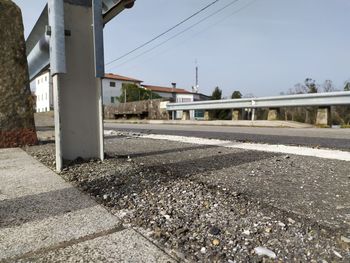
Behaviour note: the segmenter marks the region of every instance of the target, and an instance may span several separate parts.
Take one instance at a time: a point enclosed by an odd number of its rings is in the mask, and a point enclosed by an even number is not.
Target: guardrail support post
[[[184,110],[182,114],[182,120],[190,120],[190,112],[188,110]]]
[[[252,110],[251,121],[255,121],[257,119],[256,116],[256,110],[254,107]]]
[[[279,116],[279,109],[277,108],[270,108],[268,111],[268,116],[267,120],[269,121],[273,121],[278,120]]]
[[[331,108],[329,107],[320,107],[317,109],[316,124],[316,125],[325,126],[331,126]]]
[[[54,74],[53,79],[55,111],[56,158],[56,168],[59,172],[62,168],[62,160],[73,160],[79,157],[84,158],[98,158],[103,160],[104,156],[103,143],[103,132],[101,84],[101,75],[104,71],[95,62],[99,62],[95,52],[96,38],[101,38],[102,34],[94,35],[94,27],[96,23],[93,19],[93,12],[92,7],[88,4],[73,4],[76,2],[64,2],[64,14],[65,27],[71,31],[71,36],[65,38],[65,51],[66,74]],[[102,16],[101,12],[98,15]]]
[[[204,120],[207,121],[211,120],[210,111],[206,110],[204,113]]]
[[[241,110],[237,109],[232,109],[232,120],[240,120],[241,118]]]

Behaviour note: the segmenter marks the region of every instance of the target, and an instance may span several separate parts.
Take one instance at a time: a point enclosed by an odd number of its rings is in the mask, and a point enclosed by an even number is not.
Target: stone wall
[[[160,99],[153,100],[148,100],[122,103],[117,106],[104,106],[104,115],[105,119],[137,118],[138,119],[161,120],[169,120],[169,113],[161,106],[164,104],[164,100]]]
[[[33,104],[31,97],[26,56],[24,33],[21,11],[12,1],[6,0],[0,0],[0,57],[0,148],[9,147],[16,147],[24,145],[37,144],[37,139],[34,121]]]

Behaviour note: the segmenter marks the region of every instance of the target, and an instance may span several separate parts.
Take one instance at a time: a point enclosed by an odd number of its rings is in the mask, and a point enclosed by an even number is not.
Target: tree
[[[350,80],[347,80],[344,84],[344,91],[350,91]]]
[[[231,99],[238,99],[242,98],[242,95],[240,91],[234,91],[231,96]]]
[[[304,85],[302,83],[298,83],[294,85],[294,89],[289,89],[288,94],[304,94],[308,92],[308,88]]]
[[[126,102],[130,102],[144,100],[155,99],[159,99],[162,97],[157,94],[149,90],[144,89],[134,84],[130,83],[123,83],[122,85],[121,94],[118,98],[117,96],[118,101],[122,103]]]
[[[230,112],[229,110],[213,110],[212,109],[211,114],[214,119],[217,119],[224,120],[229,118]],[[222,98],[222,90],[217,86],[212,93],[211,99],[214,100],[221,100]]]
[[[325,82],[323,84],[323,91],[326,92],[334,92],[336,90],[334,86],[332,81],[330,80],[325,80]]]
[[[214,90],[211,97],[212,100],[221,100],[222,98],[222,91],[217,85]]]
[[[316,86],[316,81],[310,78],[306,78],[304,83],[305,83],[306,88],[307,86],[307,93],[317,93],[318,91],[317,84]]]

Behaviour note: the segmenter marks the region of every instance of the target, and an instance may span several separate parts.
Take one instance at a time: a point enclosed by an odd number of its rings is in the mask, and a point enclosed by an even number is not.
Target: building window
[[[111,97],[111,103],[114,103],[115,99],[114,97]]]
[[[47,80],[47,76],[45,76],[45,83]]]
[[[47,101],[47,93],[45,93],[45,98]]]
[[[114,82],[110,82],[110,87],[116,87],[116,83]]]

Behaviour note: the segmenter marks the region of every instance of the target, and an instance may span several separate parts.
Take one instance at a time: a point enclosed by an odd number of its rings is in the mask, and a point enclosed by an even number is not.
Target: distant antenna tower
[[[195,61],[196,68],[195,66],[195,75],[196,73],[195,78],[195,86],[193,88],[193,92],[198,93],[199,89],[199,85],[198,74],[198,67],[197,58]]]

